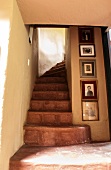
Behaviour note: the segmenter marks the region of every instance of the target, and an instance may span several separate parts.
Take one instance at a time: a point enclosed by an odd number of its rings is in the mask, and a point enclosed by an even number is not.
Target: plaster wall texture
[[[63,28],[39,28],[39,76],[41,76],[43,74],[52,67],[58,63],[56,62],[62,62],[60,61],[64,60],[64,54],[65,50],[64,52],[65,44],[65,29]]]
[[[97,77],[98,85],[97,83],[98,97],[99,116],[99,121],[82,121],[82,110],[81,97],[80,76],[79,59],[80,59],[79,55],[79,51],[78,32],[78,28],[76,27],[71,27],[71,59],[72,77],[72,105],[73,119],[73,123],[76,124],[86,124],[90,125],[91,129],[92,139],[94,141],[109,141],[110,139],[109,130],[108,111],[107,102],[106,85],[105,76],[104,65],[103,52],[101,36],[101,32],[100,28],[94,28],[95,39],[96,57],[96,61]],[[86,58],[83,59],[88,59],[88,57]]]
[[[51,24],[70,25],[84,25],[103,26],[110,26],[111,24],[110,13],[111,15],[111,1],[109,0],[106,1],[102,0],[83,0],[85,1],[77,0],[66,0],[62,1],[58,0],[47,0],[47,4],[45,0],[39,0],[35,1],[29,0],[17,0],[18,5],[20,10],[25,24]]]
[[[3,129],[2,131],[3,119],[3,112],[4,96],[4,92],[6,77],[7,58],[8,54],[8,46],[9,38],[10,26],[12,11],[12,0],[7,0],[9,1],[4,2],[6,1],[0,1],[0,165],[0,169],[3,169],[2,165],[2,161],[1,159],[3,158],[2,155],[2,145],[1,147],[2,140],[1,142],[2,138],[2,133]]]
[[[9,159],[23,143],[23,127],[26,117],[27,111],[29,108],[29,104],[33,85],[32,80],[34,81],[34,75],[32,75],[32,72],[36,74],[36,70],[34,62],[36,55],[32,57],[32,46],[33,45],[29,44],[28,29],[24,25],[22,18],[15,0],[10,0],[6,1],[0,2],[0,8],[3,12],[1,17],[0,15],[0,24],[3,23],[3,27],[2,35],[0,34],[4,38],[1,43],[1,38],[0,36],[1,54],[0,59],[0,63],[2,67],[0,67],[0,80],[1,82],[0,87],[0,91],[4,93],[0,97],[0,150],[0,170],[9,170]]]

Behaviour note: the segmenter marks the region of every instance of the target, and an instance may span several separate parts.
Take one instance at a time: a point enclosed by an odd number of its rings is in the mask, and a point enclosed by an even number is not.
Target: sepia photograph
[[[99,116],[98,111],[98,102],[96,101],[83,101],[82,104],[82,116],[83,120],[87,120],[85,121],[90,120],[98,120],[99,118],[98,114]]]
[[[97,81],[95,80],[96,81],[91,80],[93,81],[81,81],[81,90],[82,98],[83,100],[88,99],[90,99],[95,100],[93,99],[97,100]]]
[[[94,84],[85,84],[85,96],[94,96]]]

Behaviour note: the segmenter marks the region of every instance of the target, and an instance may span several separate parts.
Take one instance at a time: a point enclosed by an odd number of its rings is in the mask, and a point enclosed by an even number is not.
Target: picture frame
[[[96,101],[83,101],[82,104],[82,120],[85,121],[98,121],[99,119],[99,115],[98,102]]]
[[[79,46],[80,56],[83,57],[95,57],[95,45],[93,44],[87,44],[89,45],[84,44],[80,44]]]
[[[94,60],[80,60],[80,77],[83,78],[87,78],[92,77],[90,78],[96,77],[96,61]]]
[[[80,27],[78,28],[79,38],[79,43],[94,43],[94,28],[92,27]]]
[[[97,80],[91,80],[87,81],[83,80],[85,81],[81,81],[81,88],[82,100],[97,100]]]

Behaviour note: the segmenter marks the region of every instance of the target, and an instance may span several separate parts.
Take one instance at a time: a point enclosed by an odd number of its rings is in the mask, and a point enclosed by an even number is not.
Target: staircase
[[[35,165],[31,163],[27,159],[32,157],[36,158],[37,154],[38,157],[38,151],[42,149],[43,150],[48,147],[60,147],[73,145],[80,144],[89,143],[91,139],[90,136],[90,127],[87,125],[74,125],[72,124],[72,120],[71,103],[69,95],[67,82],[66,75],[65,63],[64,61],[60,63],[53,67],[42,76],[38,78],[37,79],[35,83],[34,89],[32,94],[32,98],[30,104],[30,108],[27,114],[27,118],[26,123],[24,127],[25,132],[24,137],[24,146],[21,147],[10,160],[10,170],[35,170],[36,168],[36,163]],[[52,166],[49,170],[55,170]],[[42,165],[40,165],[39,169],[42,170]]]

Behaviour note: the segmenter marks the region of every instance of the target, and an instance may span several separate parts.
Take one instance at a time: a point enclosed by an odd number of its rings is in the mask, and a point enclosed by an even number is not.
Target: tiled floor
[[[69,146],[59,147],[44,147],[26,146],[26,145],[21,148],[11,159],[11,166],[10,170],[111,170],[111,142],[107,142],[105,143],[101,143],[85,144]]]

